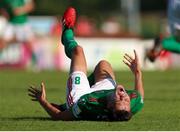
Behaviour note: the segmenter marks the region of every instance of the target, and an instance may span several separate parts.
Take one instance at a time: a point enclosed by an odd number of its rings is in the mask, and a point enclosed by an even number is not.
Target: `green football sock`
[[[65,28],[62,34],[62,42],[65,47],[65,52],[67,57],[71,58],[72,56],[73,49],[78,45],[76,41],[74,39],[74,34],[72,29],[70,29],[66,28],[66,30]]]

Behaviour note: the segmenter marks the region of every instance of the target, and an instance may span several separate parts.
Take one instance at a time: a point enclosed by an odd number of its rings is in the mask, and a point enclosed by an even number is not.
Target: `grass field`
[[[58,71],[53,71],[36,73],[24,71],[1,70],[0,73],[0,130],[30,130],[55,130],[53,131],[67,130],[71,131],[78,130],[92,130],[104,131],[108,130],[112,131],[117,130],[117,131],[124,130],[180,130],[180,70],[166,71],[143,72],[144,83],[145,91],[145,104],[143,110],[136,115],[128,122],[110,122],[82,121],[52,121],[46,113],[40,106],[38,103],[31,101],[27,94],[27,89],[30,84],[39,85],[42,80],[46,83],[47,97],[50,102],[63,103],[65,100],[65,88],[67,76],[67,73],[62,72]],[[133,87],[133,78],[130,72],[116,72],[117,81],[123,84],[129,88]]]

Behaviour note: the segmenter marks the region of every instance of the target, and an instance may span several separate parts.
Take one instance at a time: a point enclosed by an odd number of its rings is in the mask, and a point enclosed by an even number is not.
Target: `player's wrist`
[[[40,99],[39,102],[41,105],[45,105],[47,102],[47,100],[45,99]]]
[[[141,76],[142,74],[141,70],[136,70],[135,72],[135,76]]]

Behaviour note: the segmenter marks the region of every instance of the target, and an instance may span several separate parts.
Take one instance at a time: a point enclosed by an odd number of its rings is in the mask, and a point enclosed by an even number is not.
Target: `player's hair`
[[[115,111],[113,114],[113,120],[116,121],[127,121],[131,119],[132,115],[132,113],[128,111],[124,110],[117,110],[119,111]]]

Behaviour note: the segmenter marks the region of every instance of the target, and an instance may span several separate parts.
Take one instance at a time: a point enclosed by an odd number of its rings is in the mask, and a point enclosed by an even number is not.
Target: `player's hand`
[[[124,56],[124,58],[123,62],[130,68],[132,72],[136,75],[136,74],[141,72],[139,63],[139,59],[135,50],[134,51],[134,58],[126,53]]]
[[[30,100],[34,101],[37,101],[41,103],[46,101],[46,95],[45,86],[43,82],[41,84],[41,90],[39,90],[35,87],[34,86],[30,86],[30,88],[28,90],[29,94],[28,92],[28,95],[33,98]]]

